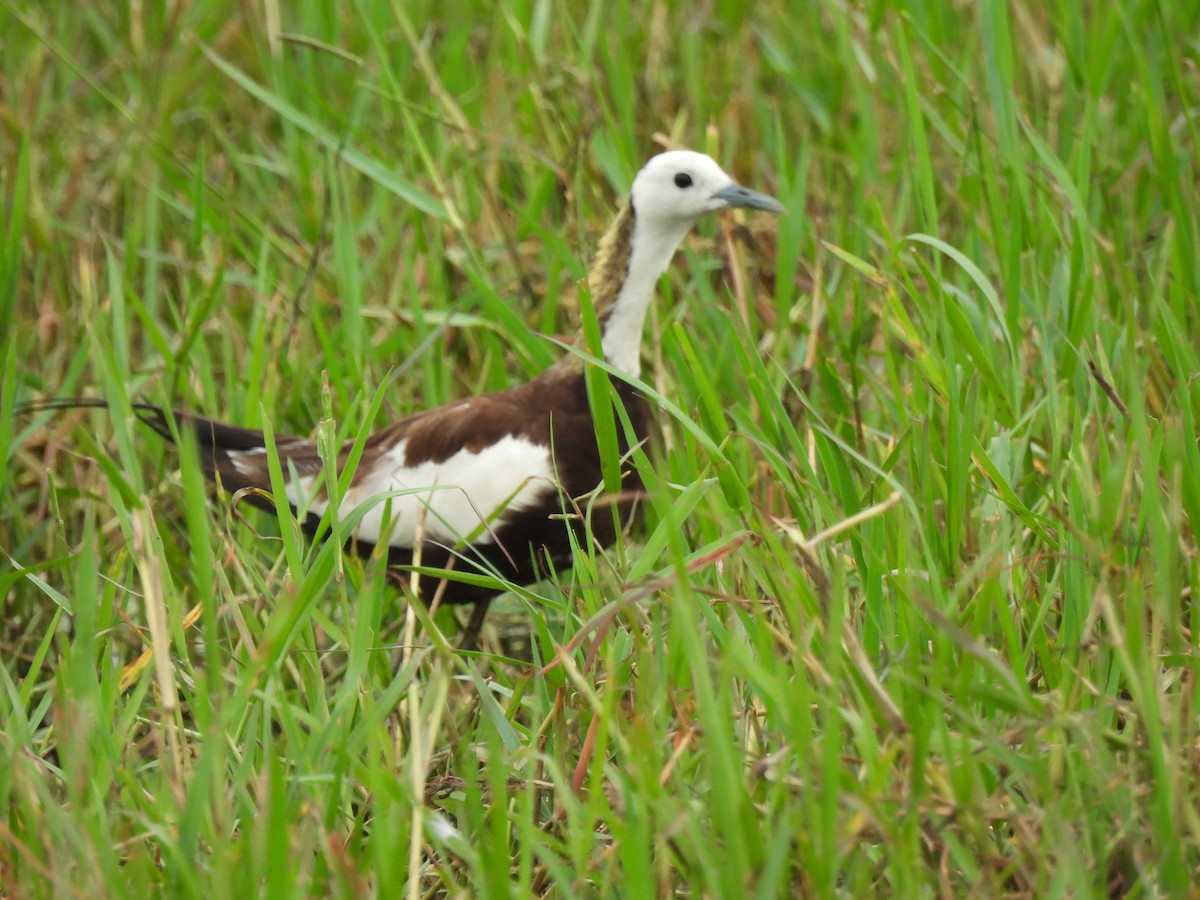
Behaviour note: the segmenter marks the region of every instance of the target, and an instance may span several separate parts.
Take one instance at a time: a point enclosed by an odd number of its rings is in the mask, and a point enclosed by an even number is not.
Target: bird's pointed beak
[[[786,209],[778,200],[766,194],[754,191],[734,183],[714,193],[711,198],[723,201],[730,207],[751,208],[777,213],[785,213]]]

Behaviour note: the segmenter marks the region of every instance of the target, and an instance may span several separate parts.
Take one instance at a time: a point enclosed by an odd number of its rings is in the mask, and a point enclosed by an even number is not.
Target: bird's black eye
[[[687,173],[682,172],[675,175],[674,180],[675,185],[683,190],[693,185],[693,178]]]

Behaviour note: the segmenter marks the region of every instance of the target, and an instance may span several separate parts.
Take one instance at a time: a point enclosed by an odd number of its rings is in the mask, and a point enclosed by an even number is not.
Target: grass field
[[[53,4],[5,0],[0,5],[0,780],[0,892],[7,896],[391,897],[1186,896],[1200,878],[1200,609],[1200,446],[1200,5],[1182,0],[756,3],[556,3],[551,0]],[[479,656],[454,652],[455,615],[410,607],[382,569],[302,540],[290,520],[233,512],[205,486],[192,449],[168,450],[129,413],[138,398],[279,431],[347,438],[422,407],[520,382],[554,360],[579,320],[577,279],[638,166],[664,145],[707,150],[741,183],[779,196],[790,216],[734,216],[702,224],[661,284],[645,352],[660,436],[641,465],[652,496],[631,539],[497,604]],[[69,394],[107,398],[113,410],[17,417],[17,402]],[[505,656],[524,640],[533,662]]]

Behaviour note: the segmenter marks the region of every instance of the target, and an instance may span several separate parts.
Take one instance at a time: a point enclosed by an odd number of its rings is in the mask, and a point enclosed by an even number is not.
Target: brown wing
[[[610,543],[615,536],[613,519],[608,513],[594,516],[588,526],[578,519],[560,515],[575,510],[574,500],[594,490],[601,482],[601,467],[582,372],[575,368],[553,368],[532,381],[512,389],[456,402],[411,417],[378,433],[371,440],[355,473],[355,482],[370,479],[376,468],[396,463],[388,454],[404,441],[404,463],[412,468],[425,463],[442,463],[464,450],[475,454],[511,435],[552,450],[555,480],[566,496],[547,490],[536,503],[503,515],[489,539],[467,547],[445,547],[427,542],[421,554],[424,566],[496,573],[517,584],[531,583],[546,573],[547,563],[559,569],[570,564],[573,529],[576,540]],[[644,399],[622,383],[617,384],[639,441],[648,431],[649,409]],[[495,591],[451,581],[444,590],[443,602],[462,603],[483,599]],[[412,547],[389,547],[389,559],[395,566],[411,565]],[[622,492],[636,493],[642,485],[631,468],[627,471]],[[359,543],[358,552],[370,553],[371,545]],[[621,439],[621,452],[628,451],[627,441]]]

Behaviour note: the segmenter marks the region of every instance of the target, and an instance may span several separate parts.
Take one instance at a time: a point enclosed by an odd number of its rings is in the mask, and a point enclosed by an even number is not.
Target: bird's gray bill
[[[786,209],[779,201],[768,195],[754,191],[737,184],[732,184],[713,194],[713,198],[724,200],[730,207],[752,208],[777,213],[785,213]]]

